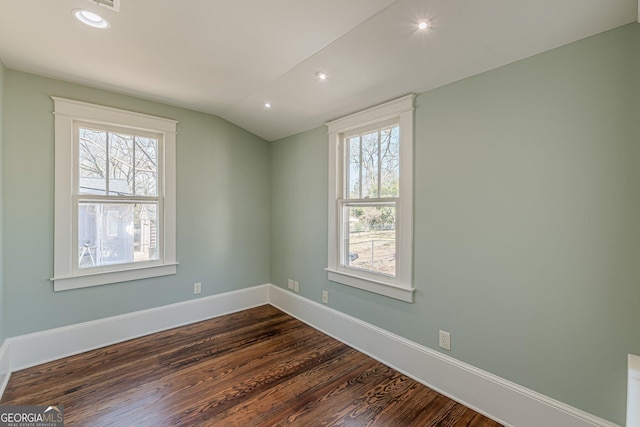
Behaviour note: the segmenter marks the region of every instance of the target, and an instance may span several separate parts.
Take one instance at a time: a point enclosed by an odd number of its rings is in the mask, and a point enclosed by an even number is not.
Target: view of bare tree
[[[91,194],[105,194],[137,196],[157,196],[157,138],[135,136],[126,134],[86,128],[79,128],[79,151],[80,193]]]

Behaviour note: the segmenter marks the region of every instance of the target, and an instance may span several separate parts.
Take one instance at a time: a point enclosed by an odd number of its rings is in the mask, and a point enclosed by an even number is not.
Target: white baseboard
[[[631,354],[628,354],[628,368],[627,391],[627,410],[626,423],[627,427],[640,427],[640,356]]]
[[[445,395],[507,426],[536,427],[541,425],[571,427],[618,427],[617,425],[501,378],[338,311],[312,301],[273,285],[267,284],[107,318],[9,338],[0,347],[0,398],[12,372],[72,355],[157,332],[247,309],[268,303],[319,330],[370,356]]]
[[[597,426],[604,427],[618,427],[617,425],[465,363],[321,304],[312,301],[271,284],[269,291],[269,303],[294,317],[399,371],[429,387],[507,426],[529,427],[548,426],[577,427]]]
[[[23,369],[72,355],[157,332],[243,310],[268,303],[268,295],[269,285],[261,285],[253,287],[140,311],[24,335],[6,339],[5,343],[9,345],[9,368],[11,372]]]
[[[10,363],[9,345],[6,339],[0,345],[0,399],[3,394],[11,374]]]

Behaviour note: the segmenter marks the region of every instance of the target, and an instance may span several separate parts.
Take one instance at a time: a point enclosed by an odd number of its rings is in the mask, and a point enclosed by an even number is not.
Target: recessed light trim
[[[316,71],[316,76],[319,80],[324,81],[328,79],[328,74],[322,71],[318,71],[317,73]]]
[[[85,24],[92,27],[101,29],[105,29],[110,27],[110,23],[105,19],[99,15],[93,12],[82,9],[73,9],[72,13],[76,19]]]
[[[265,102],[263,105],[264,108],[267,109],[272,109],[273,105],[269,102]]]
[[[423,20],[418,23],[418,27],[420,30],[424,30],[430,27],[430,25],[429,21],[425,20]]]

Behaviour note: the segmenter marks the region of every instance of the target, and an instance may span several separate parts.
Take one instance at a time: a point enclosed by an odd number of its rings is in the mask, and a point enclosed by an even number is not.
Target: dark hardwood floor
[[[65,426],[408,426],[499,426],[495,422],[439,394],[363,354],[323,334],[270,306],[256,308],[132,340],[13,373],[0,405],[64,405]]]

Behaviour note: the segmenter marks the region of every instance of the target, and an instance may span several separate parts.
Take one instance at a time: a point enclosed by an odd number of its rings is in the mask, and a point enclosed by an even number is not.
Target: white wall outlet
[[[323,303],[327,304],[328,302],[329,295],[327,290],[323,290],[322,293],[322,299]]]
[[[297,294],[299,291],[299,283],[298,281],[294,281],[294,290]]]
[[[451,349],[451,341],[450,334],[451,333],[440,330],[439,333],[439,346],[444,349],[449,350]]]
[[[200,294],[202,289],[202,285],[199,281],[198,283],[194,283],[193,292],[195,294]]]
[[[288,289],[289,289],[293,290],[294,288],[294,281],[292,279],[288,279]]]

